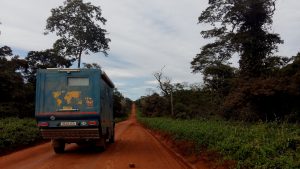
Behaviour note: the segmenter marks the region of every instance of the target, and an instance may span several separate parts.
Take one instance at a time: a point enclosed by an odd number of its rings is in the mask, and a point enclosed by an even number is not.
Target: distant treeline
[[[141,108],[143,113],[149,116],[172,116],[176,118],[190,119],[195,118],[199,118],[222,117],[227,119],[231,119],[247,121],[256,121],[260,120],[265,121],[282,120],[286,120],[290,122],[300,122],[300,54],[298,54],[291,63],[281,68],[276,68],[273,73],[266,77],[250,78],[246,80],[238,77],[238,70],[232,68],[229,77],[224,76],[220,73],[220,77],[225,77],[203,85],[171,84],[172,88],[173,103],[174,107],[173,116],[171,112],[171,95],[160,95],[156,93],[142,97],[136,101]]]

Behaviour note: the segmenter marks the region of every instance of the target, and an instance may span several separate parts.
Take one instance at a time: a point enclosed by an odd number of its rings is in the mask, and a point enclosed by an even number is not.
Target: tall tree
[[[157,80],[159,85],[158,87],[161,91],[163,95],[169,97],[171,93],[172,88],[171,79],[170,77],[166,76],[163,74],[163,69],[166,67],[164,66],[161,70],[154,73],[154,76],[156,80]]]
[[[0,118],[10,116],[27,117],[31,117],[33,116],[32,112],[34,111],[34,88],[26,83],[25,82],[23,77],[24,73],[28,68],[28,62],[24,59],[20,59],[19,56],[14,56],[11,48],[7,46],[2,46],[0,49],[0,108]]]
[[[97,52],[102,52],[106,56],[109,49],[109,45],[110,39],[106,37],[107,32],[105,29],[101,28],[100,24],[105,25],[106,19],[100,15],[102,15],[100,7],[95,6],[90,3],[85,3],[81,0],[66,0],[63,6],[60,6],[51,10],[52,15],[47,19],[46,31],[45,34],[47,34],[50,32],[56,32],[56,35],[60,37],[54,44],[54,48],[63,50],[66,56],[75,57],[78,61],[78,69],[80,66],[82,53],[88,54],[89,51],[96,53]]]
[[[0,47],[0,94],[0,117],[13,116],[17,116],[21,117],[25,115],[25,114],[29,115],[27,111],[32,111],[31,107],[29,102],[28,104],[28,98],[26,97],[29,90],[26,86],[21,72],[27,68],[27,62],[23,59],[19,59],[19,57],[13,55],[11,48],[7,46],[2,46],[4,47]]]
[[[273,15],[275,10],[275,4],[276,0],[209,0],[209,6],[203,11],[198,19],[200,23],[208,23],[214,28],[200,32],[204,38],[214,38],[215,41],[206,45],[201,48],[202,50],[200,54],[197,54],[191,63],[192,65],[193,72],[202,72],[206,67],[220,63],[226,64],[233,54],[238,53],[240,56],[239,65],[240,63],[240,75],[244,77],[259,77],[265,70],[265,63],[268,58],[272,56],[273,52],[277,50],[277,44],[283,43],[278,34],[270,33]]]
[[[60,52],[54,49],[46,49],[48,50],[40,51],[32,51],[28,52],[27,56],[25,59],[28,63],[28,68],[26,73],[27,77],[27,80],[35,85],[37,68],[38,69],[55,68],[59,67],[63,68],[64,67],[70,67],[72,64],[73,59],[67,59],[60,54]]]
[[[171,78],[167,76],[163,75],[163,70],[165,67],[165,66],[159,71],[154,73],[154,77],[155,77],[159,84],[159,90],[160,88],[162,92],[165,97],[170,97],[170,108],[172,116],[174,116],[173,105],[173,85],[171,83]]]

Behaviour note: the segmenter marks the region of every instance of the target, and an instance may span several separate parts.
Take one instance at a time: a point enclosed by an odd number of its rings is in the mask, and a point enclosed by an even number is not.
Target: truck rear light
[[[95,121],[88,121],[88,125],[93,126],[97,125],[97,122]]]
[[[45,127],[49,126],[49,123],[47,122],[39,122],[38,125],[38,127]]]

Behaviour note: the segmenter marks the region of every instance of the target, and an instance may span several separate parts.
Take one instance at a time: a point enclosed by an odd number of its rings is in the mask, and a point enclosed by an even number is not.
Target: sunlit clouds
[[[92,53],[88,56],[83,56],[82,61],[90,63],[94,62],[100,64],[101,66],[123,94],[132,99],[137,99],[142,95],[149,94],[149,90],[157,90],[155,79],[153,73],[165,66],[164,70],[165,74],[171,78],[173,82],[177,82],[202,83],[202,78],[200,74],[191,74],[190,62],[195,55],[200,52],[200,48],[209,41],[201,38],[200,31],[206,29],[206,25],[197,24],[197,19],[201,12],[207,5],[208,0],[130,0],[91,0],[92,4],[97,6],[101,6],[103,17],[107,19],[107,24],[103,27],[110,33],[107,35],[111,40],[108,58],[101,53],[93,54]],[[55,34],[43,35],[47,17],[50,16],[50,10],[62,4],[63,0],[28,0],[24,1],[16,0],[1,0],[0,5],[0,28],[1,32],[0,39],[0,45],[6,45],[12,47],[15,53],[25,57],[24,53],[26,53],[31,50],[43,50],[51,47],[56,38]],[[280,48],[279,55],[289,56],[294,55],[300,50],[299,32],[300,22],[300,14],[298,8],[300,4],[299,0],[278,0],[277,5],[277,10],[274,16],[274,32],[279,33],[285,42]]]

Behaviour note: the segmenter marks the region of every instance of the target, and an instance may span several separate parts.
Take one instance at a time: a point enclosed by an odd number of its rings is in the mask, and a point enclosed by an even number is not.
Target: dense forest
[[[272,18],[275,11],[276,0],[242,0],[238,1],[224,0],[209,1],[209,6],[202,12],[198,19],[199,23],[204,24],[210,24],[211,29],[200,31],[203,38],[215,40],[201,47],[200,53],[195,56],[191,63],[191,68],[193,73],[202,73],[204,83],[200,85],[195,84],[189,85],[185,83],[179,83],[175,84],[171,83],[171,77],[164,75],[163,69],[153,75],[157,79],[161,93],[154,93],[150,95],[141,97],[137,102],[144,114],[148,116],[170,116],[176,118],[190,119],[195,118],[220,118],[253,122],[256,121],[276,121],[299,122],[300,118],[300,107],[299,103],[300,99],[300,53],[290,56],[277,56],[278,48],[278,44],[284,43],[279,34],[273,33],[271,28],[273,22]],[[234,67],[230,64],[232,56],[239,56],[239,67]]]

